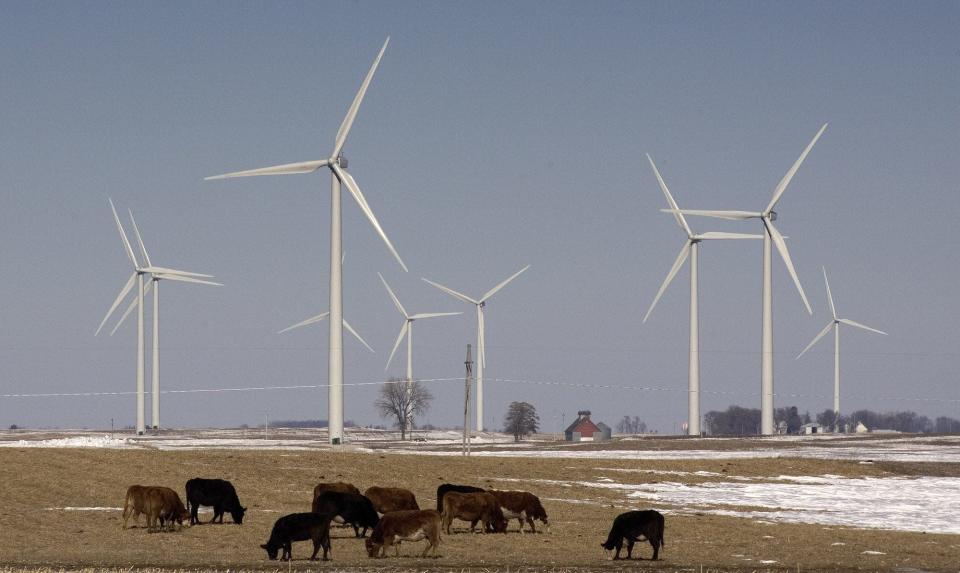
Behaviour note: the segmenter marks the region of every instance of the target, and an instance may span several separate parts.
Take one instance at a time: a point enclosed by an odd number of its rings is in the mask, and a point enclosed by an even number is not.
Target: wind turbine
[[[331,171],[330,283],[329,294],[329,328],[328,377],[329,389],[328,398],[329,440],[331,444],[340,444],[343,440],[343,411],[342,286],[341,235],[341,185],[345,186],[369,221],[403,269],[407,268],[380,225],[355,180],[346,170],[348,161],[342,154],[343,148],[362,101],[389,41],[389,36],[376,57],[337,132],[332,151],[327,159],[293,163],[245,171],[236,172],[205,178],[209,180],[251,176],[311,173],[325,166]]]
[[[834,369],[834,401],[833,408],[835,416],[835,422],[839,418],[840,406],[840,374],[839,361],[840,357],[839,350],[839,325],[843,324],[883,335],[887,335],[887,333],[856,322],[849,319],[839,318],[837,316],[825,268],[823,268],[823,272],[832,319],[827,325],[807,346],[797,357],[797,360],[802,356],[833,328],[835,340],[834,349],[834,356],[835,360]]]
[[[126,253],[135,270],[111,306],[98,327],[95,336],[99,334],[104,325],[132,288],[136,280],[139,292],[111,332],[111,336],[134,308],[138,308],[137,339],[137,415],[136,432],[141,435],[145,432],[144,361],[143,298],[145,294],[144,275],[150,273],[152,278],[151,283],[157,283],[154,287],[153,362],[153,420],[155,429],[159,427],[159,363],[158,346],[159,324],[159,279],[223,286],[218,283],[201,280],[195,277],[211,278],[213,276],[162,267],[153,266],[142,241],[131,211],[130,215],[146,266],[139,264],[118,216],[112,198],[108,200]]]
[[[414,320],[457,315],[463,314],[461,312],[421,313],[409,315],[383,276],[378,271],[378,274],[390,297],[398,310],[403,315],[404,320],[397,339],[385,366],[386,371],[399,345],[406,335],[407,341],[407,356],[406,379],[406,386],[408,397],[408,404],[413,381],[412,350],[413,326]],[[409,414],[407,417],[409,421]]]
[[[744,239],[760,239],[762,235],[721,232],[694,233],[691,229],[670,192],[652,158],[647,154],[647,158],[676,221],[687,236],[682,248],[643,319],[645,323],[659,300],[688,257],[690,258],[690,295],[689,310],[690,316],[689,335],[688,398],[688,434],[700,436],[700,378],[699,345],[698,290],[698,260],[699,242],[709,240]]]
[[[735,220],[760,219],[764,227],[763,242],[762,331],[761,358],[761,434],[770,435],[774,433],[774,406],[773,402],[774,384],[773,356],[772,297],[772,245],[775,245],[794,282],[808,313],[813,314],[792,262],[784,239],[773,223],[777,218],[777,213],[774,209],[795,174],[828,125],[824,124],[804,150],[776,187],[769,203],[763,211],[682,210],[685,214],[705,216]]]
[[[529,264],[488,291],[479,299],[474,299],[440,284],[431,281],[425,278],[423,280],[459,300],[476,306],[477,314],[477,337],[478,341],[477,374],[477,390],[476,394],[477,400],[477,431],[483,431],[483,370],[485,366],[485,342],[484,309],[486,301],[515,278],[528,269]]]

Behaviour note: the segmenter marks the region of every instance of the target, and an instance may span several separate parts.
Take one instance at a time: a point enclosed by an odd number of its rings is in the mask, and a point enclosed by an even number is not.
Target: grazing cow
[[[374,486],[367,489],[364,494],[373,504],[376,511],[383,514],[395,511],[410,510],[420,510],[413,492],[406,489]]]
[[[532,532],[536,533],[534,520],[539,519],[549,533],[549,525],[547,515],[538,497],[532,493],[521,491],[506,491],[488,490],[496,498],[506,520],[518,519],[520,523],[520,532],[523,533],[524,520],[528,523]]]
[[[435,558],[440,540],[441,517],[439,513],[433,510],[405,510],[388,513],[382,517],[370,537],[365,541],[368,557],[383,557],[389,545],[395,545],[395,555],[399,556],[399,547],[402,541],[419,541],[425,539],[429,542],[419,557],[424,558],[431,549]]]
[[[623,540],[627,539],[627,559],[631,559],[633,546],[636,541],[642,541],[641,537],[647,539],[653,548],[652,560],[657,560],[659,551],[664,545],[664,516],[655,510],[643,510],[641,511],[631,511],[620,514],[615,519],[607,539],[601,546],[608,551],[616,549],[614,560],[619,560]]]
[[[280,518],[275,522],[269,540],[260,546],[265,549],[270,560],[277,560],[278,549],[283,549],[281,560],[288,561],[292,559],[291,542],[313,540],[313,552],[309,560],[315,560],[318,552],[322,548],[324,561],[328,560],[328,554],[332,553],[329,533],[329,529],[332,515],[328,514],[310,512],[289,514]]]
[[[313,499],[317,497],[322,493],[326,491],[334,491],[344,493],[360,494],[361,492],[352,484],[344,482],[327,482],[325,483],[320,483],[314,488]]]
[[[507,523],[496,497],[487,492],[461,493],[453,492],[447,492],[444,497],[442,519],[444,532],[450,535],[450,526],[454,518],[471,522],[470,530],[472,533],[477,522],[482,521],[484,532],[491,531],[498,533],[506,531]]]
[[[183,521],[189,515],[176,492],[169,488],[161,486],[150,486],[134,485],[127,488],[123,512],[123,523],[122,528],[126,529],[129,518],[133,517],[135,524],[139,519],[140,514],[145,514],[148,528],[152,531],[163,527],[168,520],[172,528],[174,521],[182,527]]]
[[[442,501],[445,494],[451,491],[461,493],[473,493],[487,491],[482,488],[466,485],[447,484],[449,483],[438,486],[436,495],[437,503],[437,511],[442,513],[443,509]]]
[[[229,481],[218,479],[193,478],[187,481],[185,487],[188,507],[190,512],[190,525],[199,524],[198,514],[199,506],[212,506],[215,514],[209,523],[215,523],[219,517],[219,523],[223,523],[223,516],[225,511],[229,511],[235,524],[242,524],[246,508],[241,506],[235,488]]]
[[[342,522],[353,526],[356,537],[365,537],[368,528],[375,528],[380,518],[371,501],[363,495],[357,494],[332,491],[324,491],[313,500],[312,512],[329,514],[335,518],[341,518]],[[358,530],[363,526],[363,534]]]

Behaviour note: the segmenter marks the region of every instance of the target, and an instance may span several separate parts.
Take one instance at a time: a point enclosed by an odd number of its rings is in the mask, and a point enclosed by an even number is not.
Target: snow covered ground
[[[799,522],[839,526],[960,534],[960,523],[947,508],[960,507],[960,477],[881,477],[849,478],[831,475],[760,478],[701,471],[692,473],[646,469],[594,467],[594,480],[569,482],[510,478],[489,478],[507,483],[530,484],[543,483],[621,493],[624,508],[653,503],[669,506],[672,513],[703,513],[741,517],[763,522]],[[912,462],[960,462],[960,436],[922,437],[893,436],[873,439],[839,438],[778,438],[744,441],[742,450],[734,446],[721,449],[642,449],[643,441],[631,442],[637,449],[597,450],[571,449],[555,442],[515,444],[509,436],[486,434],[473,442],[484,446],[484,451],[474,451],[473,456],[534,457],[637,460],[715,459],[789,457],[859,460],[863,463],[882,460]],[[274,430],[266,435],[250,430],[201,430],[136,437],[88,432],[37,432],[0,435],[0,447],[23,448],[86,448],[186,450],[206,449],[279,450],[320,450],[330,448],[317,430]],[[399,442],[392,432],[354,431],[344,450],[359,452],[389,452],[440,456],[459,455],[460,436],[455,432],[438,431],[422,434],[426,442]],[[643,484],[621,483],[631,473],[661,474],[667,480]],[[111,511],[117,508],[49,508],[64,511]],[[573,503],[602,503],[579,494],[566,501]],[[683,483],[684,476],[696,477],[695,483]]]

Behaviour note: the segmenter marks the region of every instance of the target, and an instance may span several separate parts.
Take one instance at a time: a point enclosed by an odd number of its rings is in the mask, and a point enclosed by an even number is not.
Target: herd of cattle
[[[312,561],[322,548],[324,561],[331,554],[330,531],[331,522],[351,526],[357,538],[364,538],[369,557],[382,557],[392,544],[398,556],[400,542],[427,540],[427,545],[419,557],[437,556],[441,530],[450,535],[453,519],[469,522],[472,533],[479,523],[483,533],[505,533],[510,520],[518,518],[520,534],[528,524],[531,533],[536,533],[535,521],[539,520],[549,533],[547,513],[536,495],[523,491],[484,490],[475,486],[444,484],[437,488],[437,510],[420,508],[413,493],[407,489],[372,486],[362,493],[352,484],[340,482],[318,484],[314,489],[311,511],[286,515],[276,520],[268,542],[261,545],[270,560],[276,560],[282,548],[281,560],[291,560],[291,542],[311,540],[313,545]],[[242,506],[234,486],[226,480],[195,478],[185,484],[187,503],[185,507],[176,491],[167,487],[132,485],[127,490],[122,517],[125,530],[130,518],[137,522],[141,514],[145,515],[148,531],[181,528],[184,520],[189,519],[190,525],[199,524],[198,511],[200,506],[213,507],[214,515],[210,522],[223,523],[223,515],[229,512],[235,524],[242,524],[246,508]],[[664,517],[656,510],[626,512],[616,517],[603,548],[617,551],[613,558],[619,560],[623,542],[627,542],[627,559],[631,559],[634,542],[647,540],[653,548],[652,560],[656,560],[663,545]],[[366,539],[367,529],[373,529],[370,537]]]

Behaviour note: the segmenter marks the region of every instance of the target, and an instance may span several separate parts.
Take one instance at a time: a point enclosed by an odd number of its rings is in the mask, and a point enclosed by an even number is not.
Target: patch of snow
[[[50,448],[105,448],[118,449],[123,448],[136,447],[135,441],[128,438],[112,438],[108,435],[100,436],[83,436],[42,440],[32,440],[0,441],[0,447],[23,448],[31,447]]]
[[[775,560],[761,560],[760,563],[763,564],[773,564],[778,562]]]
[[[868,555],[886,555],[886,553],[877,551],[866,550],[861,553],[861,554]]]
[[[48,511],[122,511],[124,508],[116,507],[74,507],[69,506],[65,507],[56,507],[44,508]]]

